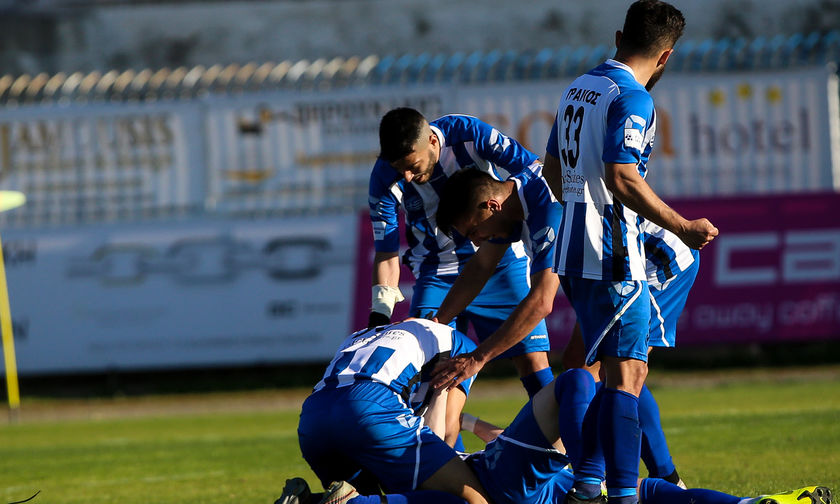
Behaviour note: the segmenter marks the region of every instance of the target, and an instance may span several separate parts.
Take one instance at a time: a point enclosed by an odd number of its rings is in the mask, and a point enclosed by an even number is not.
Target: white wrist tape
[[[461,429],[466,431],[473,432],[475,428],[476,422],[480,418],[474,416],[467,413],[462,413],[461,420]]]
[[[400,290],[397,288],[385,285],[374,285],[372,288],[372,301],[371,310],[385,315],[391,318],[395,304],[405,299]]]

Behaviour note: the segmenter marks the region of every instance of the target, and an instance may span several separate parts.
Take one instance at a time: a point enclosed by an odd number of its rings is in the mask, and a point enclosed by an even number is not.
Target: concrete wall
[[[6,2],[0,5],[0,73],[27,73],[104,69],[119,69],[257,61],[263,62],[340,56],[505,49],[523,50],[566,45],[610,44],[615,30],[620,28],[629,0],[594,0],[579,2],[552,0],[486,0],[469,2],[453,0],[340,0],[148,3],[117,2],[109,4],[54,1],[50,2]],[[744,36],[748,37],[830,30],[840,27],[840,0],[672,0],[686,15],[688,23],[685,38],[695,39]]]

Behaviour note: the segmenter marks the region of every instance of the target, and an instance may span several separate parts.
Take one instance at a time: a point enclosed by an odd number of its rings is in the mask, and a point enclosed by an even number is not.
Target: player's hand
[[[456,386],[466,380],[478,373],[485,363],[479,359],[472,353],[466,353],[449,359],[442,362],[433,370],[431,380],[432,386],[437,389],[444,388],[449,389]]]
[[[382,326],[390,324],[390,318],[384,314],[374,311],[369,314],[368,329],[379,326]]]
[[[679,238],[688,246],[695,249],[700,250],[711,241],[719,234],[719,230],[706,218],[699,219],[688,221],[685,227],[679,234]]]

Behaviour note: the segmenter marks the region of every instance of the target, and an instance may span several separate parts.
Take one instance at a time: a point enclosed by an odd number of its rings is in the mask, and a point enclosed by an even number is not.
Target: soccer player
[[[572,456],[565,453],[564,441],[558,421],[563,419],[568,407],[574,407],[580,390],[594,386],[594,381],[589,373],[581,369],[573,369],[563,373],[552,383],[545,387],[524,406],[511,424],[486,445],[485,450],[467,456],[465,463],[494,504],[555,504],[566,494],[573,481],[573,475],[566,468]],[[804,504],[801,499],[810,498],[809,504],[831,504],[831,492],[827,487],[813,486],[782,494],[749,498],[742,498],[706,489],[684,489],[660,479],[647,478],[638,483],[643,504]],[[323,495],[312,494],[304,480],[296,478],[288,481],[277,504],[431,504],[464,504],[461,499],[445,492],[433,491],[391,493],[384,495],[359,495],[352,486],[342,482],[331,483]]]
[[[562,209],[542,176],[542,165],[535,165],[503,181],[498,181],[486,173],[475,170],[462,171],[451,176],[443,188],[436,216],[439,228],[446,234],[452,234],[452,228],[478,246],[478,250],[464,267],[437,312],[436,320],[447,323],[471,302],[491,277],[512,243],[522,241],[531,260],[530,289],[503,324],[474,351],[452,358],[435,369],[432,385],[436,387],[457,385],[462,380],[474,375],[488,362],[520,341],[551,312],[559,281],[553,270],[555,242]]]
[[[325,487],[333,480],[349,480],[369,491],[377,490],[372,481],[362,479],[371,475],[390,492],[405,492],[420,489],[439,490],[466,500],[470,504],[487,504],[487,498],[477,479],[448,443],[444,442],[448,411],[456,422],[472,380],[466,381],[463,387],[441,393],[426,386],[429,371],[440,359],[474,349],[475,344],[461,333],[448,326],[422,319],[415,319],[391,325],[375,327],[352,334],[343,343],[329,365],[323,377],[303,404],[298,428],[299,444],[304,458]]]
[[[649,90],[661,76],[686,23],[681,13],[671,5],[657,0],[639,0],[629,7],[622,30],[616,33],[616,56],[574,80],[563,93],[548,143],[544,171],[553,193],[563,201],[563,215],[560,227],[555,270],[580,322],[588,365],[600,359],[606,383],[589,407],[597,420],[597,433],[586,432],[587,438],[597,437],[603,449],[609,503],[613,504],[634,504],[639,500],[636,488],[641,445],[638,412],[638,399],[647,374],[647,357],[650,308],[641,225],[647,219],[677,235],[686,245],[699,250],[719,233],[707,219],[687,220],[665,204],[644,181],[655,129],[655,112]],[[576,483],[566,500],[576,502],[600,499],[600,472],[586,470],[586,458],[583,469],[575,472]]]
[[[446,115],[430,123],[416,109],[398,108],[386,113],[380,123],[380,155],[371,173],[369,196],[370,212],[376,249],[373,266],[371,326],[388,322],[396,302],[403,300],[399,288],[399,239],[397,215],[400,207],[404,208],[409,249],[403,259],[411,268],[416,279],[409,313],[411,317],[432,318],[461,270],[476,250],[467,239],[448,237],[438,229],[435,218],[441,188],[449,177],[463,169],[478,169],[501,179],[539,165],[538,157],[493,127],[473,117],[462,115]],[[466,333],[467,322],[471,322],[480,341],[498,329],[528,292],[528,262],[521,243],[516,243],[507,250],[484,290],[457,316],[457,327]],[[553,379],[547,356],[549,345],[545,323],[541,320],[530,333],[501,356],[512,360],[530,396]]]

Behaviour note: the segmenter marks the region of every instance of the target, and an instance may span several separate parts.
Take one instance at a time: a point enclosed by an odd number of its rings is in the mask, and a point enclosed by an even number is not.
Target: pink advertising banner
[[[677,345],[795,341],[840,340],[840,193],[682,200],[671,203],[673,207],[688,218],[708,217],[720,230],[720,236],[701,251],[700,271],[678,325]],[[374,252],[369,220],[366,210],[359,218],[359,251],[357,258],[356,306],[353,327],[359,328],[366,325],[370,299],[370,272]],[[575,323],[575,316],[563,293],[558,293],[552,315],[547,320],[553,350],[562,350]],[[401,275],[401,291],[410,298],[413,281],[410,271],[404,266]],[[406,316],[410,300],[397,304],[394,319]]]

